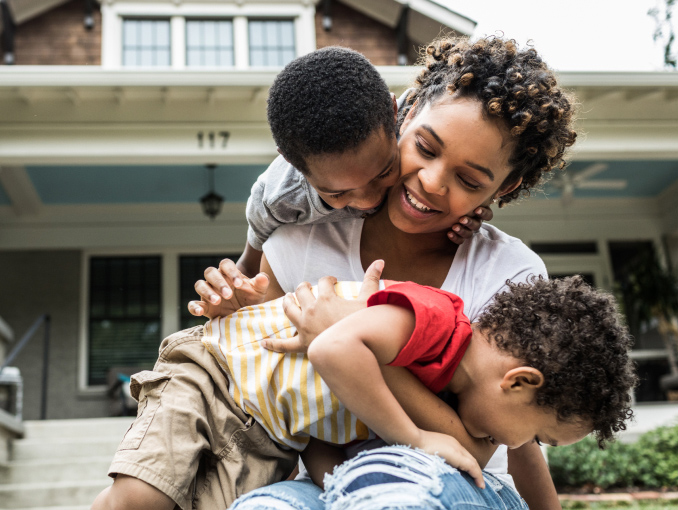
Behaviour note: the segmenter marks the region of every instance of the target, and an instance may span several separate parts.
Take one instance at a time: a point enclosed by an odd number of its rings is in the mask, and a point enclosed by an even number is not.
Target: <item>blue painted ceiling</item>
[[[194,203],[209,190],[208,171],[203,165],[186,166],[28,166],[26,170],[44,204],[104,204],[127,203]],[[575,189],[575,198],[632,198],[656,196],[678,179],[678,161],[602,161],[610,166],[590,179],[623,179],[628,181],[626,188],[619,190],[597,190]],[[223,165],[215,170],[215,191],[223,196],[227,202],[245,202],[258,175],[265,170],[266,165]],[[570,164],[567,171],[574,174],[599,161],[577,161]],[[555,198],[560,195],[559,190],[547,184],[544,189],[548,197]],[[4,189],[0,185],[0,204],[7,206],[10,202]]]

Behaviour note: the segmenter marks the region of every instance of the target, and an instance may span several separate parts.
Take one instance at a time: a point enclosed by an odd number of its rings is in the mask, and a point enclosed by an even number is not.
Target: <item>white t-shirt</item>
[[[364,219],[353,218],[335,222],[310,225],[285,225],[277,229],[263,246],[264,253],[279,284],[285,292],[293,292],[299,283],[307,281],[315,285],[322,276],[335,276],[338,280],[362,281],[365,273],[360,258],[360,241]],[[491,225],[483,224],[478,232],[459,247],[447,276],[441,288],[460,296],[464,302],[466,315],[473,321],[477,319],[496,294],[506,288],[506,281],[523,282],[531,275],[548,275],[543,261],[521,241],[504,233]],[[506,446],[500,446],[484,469],[513,485],[511,477],[507,474],[508,466]],[[384,445],[384,442],[377,445],[365,445],[362,449]],[[347,449],[347,453],[350,457],[358,452]]]

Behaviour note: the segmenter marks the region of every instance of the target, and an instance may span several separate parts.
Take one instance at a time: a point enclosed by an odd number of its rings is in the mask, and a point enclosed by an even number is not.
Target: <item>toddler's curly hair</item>
[[[405,105],[399,112],[398,128],[413,105],[415,115],[426,105],[433,103],[450,94],[481,101],[486,116],[504,121],[516,146],[509,161],[513,169],[503,184],[508,187],[522,177],[522,182],[515,190],[500,197],[499,206],[504,205],[524,194],[529,195],[529,190],[538,184],[543,175],[555,168],[564,168],[564,151],[576,141],[576,133],[573,128],[575,108],[574,98],[559,86],[554,74],[533,48],[520,50],[515,41],[492,37],[480,39],[474,42],[444,36],[428,45],[420,63],[426,66],[416,79],[415,90],[408,95]]]
[[[611,295],[591,287],[579,276],[553,280],[532,277],[529,283],[508,283],[509,290],[498,295],[479,320],[479,326],[499,348],[541,372],[545,383],[536,391],[536,404],[556,411],[559,421],[584,420],[591,423],[600,447],[613,438],[615,433],[626,429],[625,422],[632,417],[631,392],[638,382],[629,352],[633,342]]]

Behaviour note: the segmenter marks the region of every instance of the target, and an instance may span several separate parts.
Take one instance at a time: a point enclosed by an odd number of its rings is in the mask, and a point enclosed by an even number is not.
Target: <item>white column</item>
[[[103,2],[101,3],[102,27],[101,50],[101,67],[107,69],[120,67],[122,63],[122,19],[112,6]]]
[[[237,16],[233,18],[234,50],[235,69],[245,69],[249,68],[249,42],[248,19],[244,16]]]
[[[177,252],[164,252],[162,258],[162,284],[161,288],[162,296],[162,315],[161,336],[164,338],[179,330],[179,311],[178,306],[182,305],[179,301],[179,279],[178,256]]]
[[[175,69],[184,69],[186,65],[186,27],[185,18],[182,16],[172,16],[170,20],[171,28],[171,66]]]
[[[300,16],[295,19],[296,57],[312,52],[316,49],[315,24],[315,6],[312,4],[303,10]]]

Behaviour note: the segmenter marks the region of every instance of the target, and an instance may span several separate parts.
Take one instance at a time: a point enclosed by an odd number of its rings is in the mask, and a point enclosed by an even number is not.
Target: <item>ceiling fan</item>
[[[566,171],[550,182],[549,184],[561,190],[561,201],[564,207],[571,204],[574,198],[575,189],[621,190],[627,187],[627,181],[623,179],[603,179],[591,180],[592,177],[608,169],[609,165],[606,163],[595,163],[578,172],[572,172]]]

